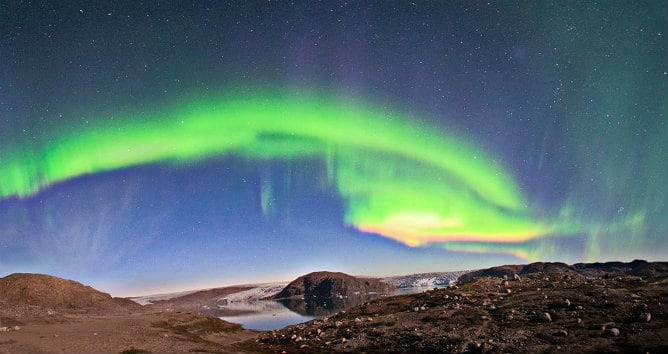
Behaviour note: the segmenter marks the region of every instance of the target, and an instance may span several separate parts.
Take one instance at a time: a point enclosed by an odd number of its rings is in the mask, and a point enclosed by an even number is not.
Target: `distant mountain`
[[[141,306],[129,300],[121,298],[114,298],[108,294],[77,282],[43,274],[15,273],[0,279],[0,305],[5,306],[22,306],[26,305],[56,310],[66,310],[76,312],[93,312],[100,311],[109,312],[115,310],[139,310]]]
[[[151,301],[153,306],[162,307],[167,307],[173,309],[183,310],[194,309],[205,306],[216,306],[223,298],[232,294],[251,289],[253,287],[247,286],[232,286],[228,287],[225,287],[210,289],[196,291],[188,294],[167,299]]]
[[[183,291],[179,292],[132,297],[130,299],[142,305],[157,305],[162,307],[179,306],[183,305],[187,307],[196,307],[207,306],[211,307],[233,302],[247,302],[256,301],[270,297],[281,291],[289,282],[276,282],[274,283],[265,283],[245,285],[238,285],[207,289]]]
[[[447,286],[457,281],[459,277],[472,271],[466,270],[464,271],[438,272],[414,274],[387,277],[382,279],[382,281],[393,285],[398,288],[425,287],[430,287]]]
[[[631,275],[649,277],[664,276],[668,275],[668,262],[649,262],[642,260],[635,260],[631,262],[580,263],[569,265],[559,262],[538,262],[522,265],[504,265],[476,271],[465,274],[459,277],[458,282],[468,282],[477,278],[484,277],[508,277],[512,278],[514,274],[523,275],[538,273],[566,273],[579,274],[591,278],[599,278],[614,275]]]
[[[307,301],[314,298],[321,299],[345,298],[358,295],[366,295],[376,293],[391,293],[396,287],[378,279],[370,278],[359,278],[340,272],[328,272],[322,271],[307,274],[300,277],[290,283],[280,292],[272,297],[275,299],[302,297]]]

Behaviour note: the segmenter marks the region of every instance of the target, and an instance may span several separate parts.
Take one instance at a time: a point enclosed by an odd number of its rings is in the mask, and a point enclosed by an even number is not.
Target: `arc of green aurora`
[[[526,204],[511,176],[484,152],[459,138],[412,122],[393,113],[349,102],[321,97],[273,94],[256,96],[228,95],[216,100],[202,100],[134,120],[131,114],[110,126],[100,125],[60,132],[45,138],[41,146],[3,148],[0,152],[0,199],[31,196],[52,185],[79,176],[155,162],[188,162],[232,153],[251,159],[292,159],[316,157],[326,159],[329,177],[346,205],[345,222],[362,231],[376,233],[413,246],[455,241],[498,242],[522,242],[550,233],[554,227],[531,219]]]

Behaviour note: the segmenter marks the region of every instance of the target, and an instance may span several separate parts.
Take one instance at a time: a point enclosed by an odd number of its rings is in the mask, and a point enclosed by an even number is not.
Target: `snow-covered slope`
[[[178,292],[170,293],[158,294],[133,297],[127,298],[141,305],[146,305],[151,304],[157,301],[163,300],[167,300],[183,296],[194,293],[201,290],[189,290],[187,291]]]
[[[219,302],[225,302],[229,303],[236,302],[246,302],[255,301],[270,297],[280,292],[288,283],[286,282],[276,283],[256,284],[254,288],[247,290],[238,292],[222,297],[217,300]]]
[[[429,287],[446,286],[455,283],[458,278],[462,275],[471,272],[469,269],[464,271],[440,272],[428,273],[412,274],[386,277],[381,280],[391,284],[398,288],[419,287]]]
[[[208,290],[224,289],[228,289],[236,287],[243,288],[252,287],[249,289],[235,292],[215,299],[215,303],[247,302],[260,300],[274,295],[281,291],[288,283],[286,282],[279,282],[275,283],[270,283],[243,285],[221,288],[210,289],[192,290],[180,292],[151,295],[128,298],[142,305],[154,304],[158,301],[176,299],[192,294]]]

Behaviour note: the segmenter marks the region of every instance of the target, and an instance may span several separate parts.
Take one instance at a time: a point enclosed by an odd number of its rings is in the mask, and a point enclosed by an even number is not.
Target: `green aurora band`
[[[572,231],[579,227],[563,222],[536,221],[512,177],[501,165],[481,150],[456,137],[388,111],[346,101],[317,96],[265,94],[255,96],[233,95],[201,100],[169,110],[138,115],[129,114],[123,119],[66,130],[54,131],[37,146],[11,146],[0,150],[0,199],[32,196],[54,184],[85,175],[151,163],[187,163],[217,156],[234,155],[251,160],[317,158],[324,159],[330,181],[344,202],[346,223],[361,231],[379,234],[411,246],[451,244],[448,248],[465,250],[470,247],[454,247],[478,242],[482,245],[521,243],[558,232]],[[270,186],[263,186],[262,211],[267,212],[267,195],[271,194]],[[528,254],[512,251],[526,258]],[[501,246],[496,252],[505,252]],[[492,251],[494,246],[485,247]]]

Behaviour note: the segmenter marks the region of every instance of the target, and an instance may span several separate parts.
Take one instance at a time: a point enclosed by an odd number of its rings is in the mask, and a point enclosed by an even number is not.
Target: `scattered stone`
[[[541,312],[543,313],[539,313],[538,317],[539,321],[544,322],[551,322],[552,320],[551,316],[550,314],[546,312]]]
[[[13,330],[17,331],[21,329],[21,327],[19,326],[15,326],[14,325]]]
[[[661,300],[665,283],[636,284],[624,279],[610,278],[607,282],[610,286],[606,289],[599,278],[595,278],[599,268],[589,269],[595,275],[585,283],[585,276],[573,275],[569,283],[562,286],[563,275],[549,272],[549,281],[544,280],[547,274],[528,273],[518,267],[508,272],[508,281],[493,277],[482,277],[469,282],[462,282],[461,289],[456,291],[441,289],[402,297],[373,300],[365,306],[349,310],[347,316],[337,314],[326,327],[309,321],[303,330],[292,327],[279,331],[274,340],[269,333],[262,335],[261,344],[253,345],[275,353],[285,350],[317,352],[347,351],[352,352],[375,352],[382,348],[400,347],[407,351],[411,348],[416,352],[532,352],[553,351],[557,352],[608,351],[618,348],[642,348],[650,352],[661,352],[661,336],[653,336],[664,327],[663,307],[657,305],[659,301],[665,304],[668,300]],[[630,295],[630,289],[642,289],[642,297],[634,300]],[[305,334],[303,342],[286,340],[295,333]],[[525,274],[519,283],[513,276],[513,272]],[[603,290],[607,290],[608,305],[604,304]],[[301,344],[308,344],[308,349],[298,349]],[[281,342],[279,333],[285,333],[286,337]],[[558,285],[551,289],[549,282]],[[513,289],[508,295],[505,289]],[[626,332],[621,336],[622,327]]]
[[[516,273],[514,274],[513,275],[513,280],[517,281],[521,281],[521,277]]]
[[[509,294],[513,292],[512,291],[510,288],[506,288],[505,291],[505,293]]]
[[[609,328],[604,331],[604,335],[607,336],[612,337],[616,337],[620,335],[620,330],[617,328]]]
[[[0,327],[0,332],[8,332],[9,330],[9,328],[7,327]]]
[[[645,313],[641,313],[638,318],[642,322],[650,322],[652,317],[651,315],[652,314],[647,312]]]
[[[606,330],[607,328],[615,326],[615,323],[613,322],[607,322],[603,324],[602,324],[601,328],[602,330]]]
[[[568,336],[568,331],[564,329],[561,329],[554,334],[555,336],[566,337]]]

